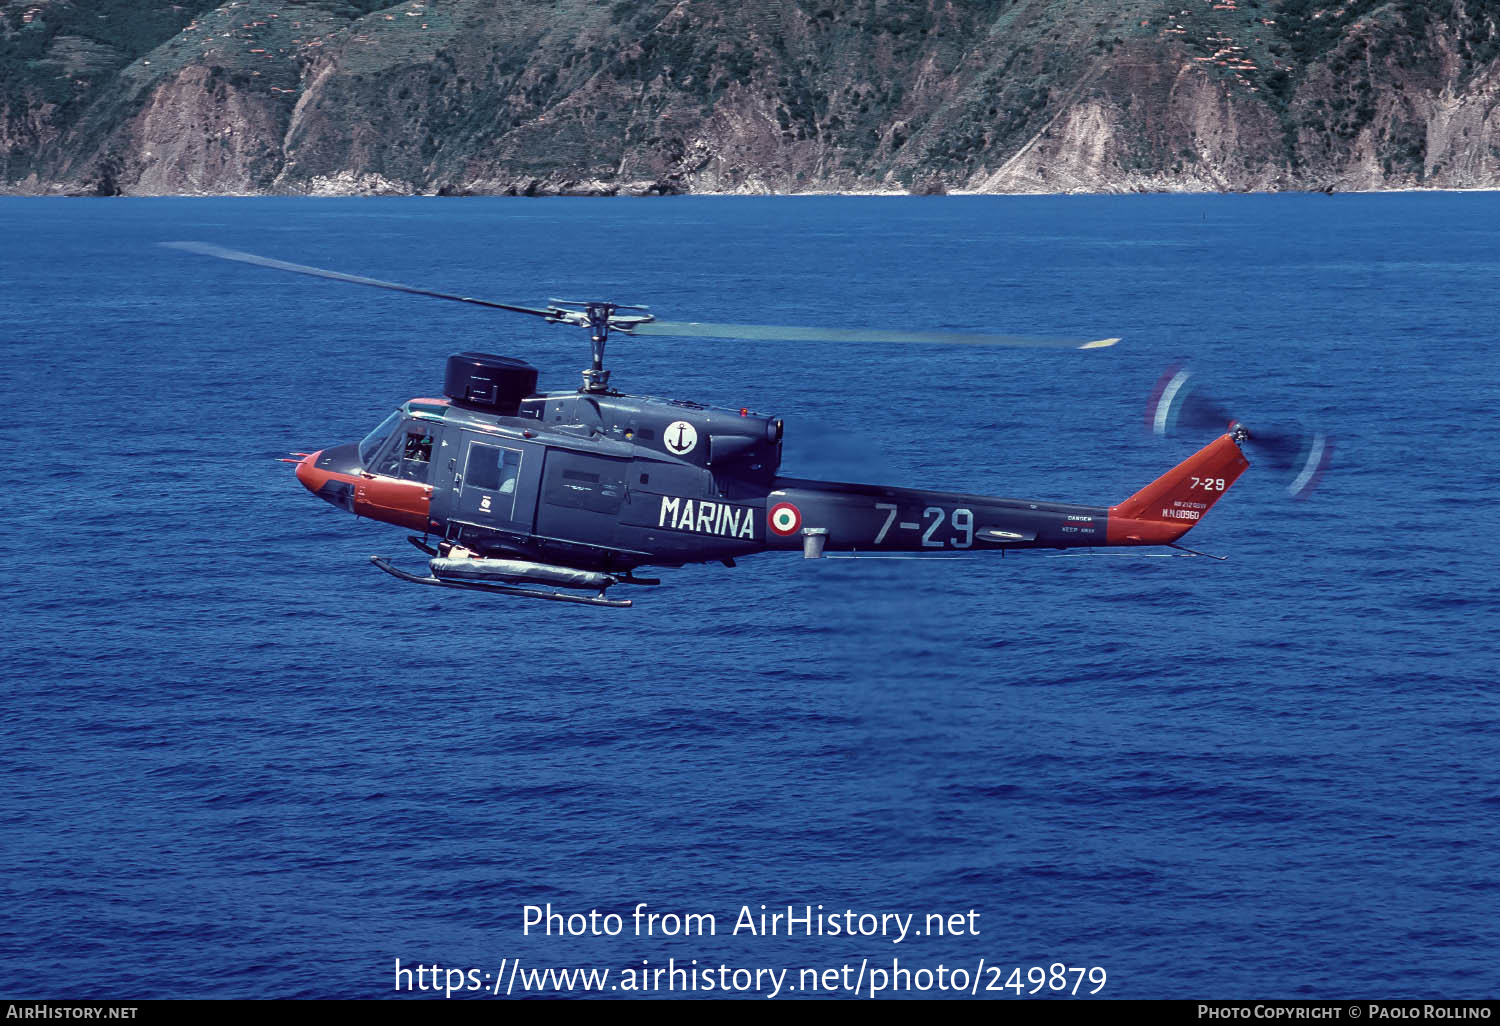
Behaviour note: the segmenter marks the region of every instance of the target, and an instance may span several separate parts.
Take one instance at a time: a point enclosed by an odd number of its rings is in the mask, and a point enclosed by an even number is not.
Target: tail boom
[[[1225,434],[1120,504],[1108,507],[780,477],[766,499],[763,548],[824,552],[900,552],[929,553],[941,550],[1065,549],[1082,547],[1168,545],[1189,531],[1248,465],[1232,435]],[[811,529],[821,540],[810,550],[805,541]],[[745,555],[743,547],[724,556]]]

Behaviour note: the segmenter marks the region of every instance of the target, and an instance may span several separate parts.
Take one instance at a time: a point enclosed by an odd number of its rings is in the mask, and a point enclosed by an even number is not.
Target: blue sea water
[[[0,336],[7,407],[0,778],[0,995],[15,997],[367,997],[394,993],[394,964],[476,968],[708,966],[836,968],[1102,966],[1113,997],[1496,997],[1500,943],[1500,602],[1494,529],[1500,196],[1482,194],[1036,198],[312,199],[0,200]],[[550,388],[574,388],[587,354],[582,333],[472,308],[205,260],[155,245],[190,238],[369,276],[528,304],[556,296],[650,303],[661,318],[1123,336],[1117,348],[1084,352],[615,339],[609,356],[617,387],[785,416],[787,473],[1082,502],[1117,502],[1208,439],[1149,437],[1142,407],[1163,366],[1182,359],[1250,425],[1299,420],[1337,435],[1335,465],[1310,500],[1290,502],[1279,475],[1257,462],[1186,541],[1230,560],[1032,553],[962,559],[805,561],[786,554],[673,572],[624,612],[484,597],[402,585],[367,565],[372,551],[416,560],[398,529],[352,518],[306,493],[276,456],[358,439],[400,400],[439,392],[442,357],[469,348],[527,357]],[[765,938],[730,931],[745,906],[904,914],[978,912],[976,936]],[[523,905],[625,915],[620,937],[523,935]],[[713,937],[633,937],[630,910],[716,915]]]

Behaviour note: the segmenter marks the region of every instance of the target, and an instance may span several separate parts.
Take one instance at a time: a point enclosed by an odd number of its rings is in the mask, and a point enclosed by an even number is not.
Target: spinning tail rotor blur
[[[1237,437],[1251,445],[1267,462],[1286,475],[1286,491],[1293,499],[1305,499],[1316,488],[1330,464],[1334,446],[1332,436],[1295,425],[1254,427],[1242,423],[1225,408],[1204,392],[1190,371],[1180,366],[1168,367],[1156,386],[1146,409],[1146,427],[1155,435],[1163,437],[1207,431],[1236,430]]]

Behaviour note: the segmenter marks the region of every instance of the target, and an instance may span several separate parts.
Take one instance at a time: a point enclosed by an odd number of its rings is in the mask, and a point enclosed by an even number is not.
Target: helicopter
[[[1252,436],[1239,422],[1226,421],[1219,436],[1134,494],[1108,507],[780,476],[784,420],[748,410],[624,394],[611,387],[603,356],[611,335],[1058,347],[1087,350],[1112,346],[1120,340],[658,321],[649,308],[608,302],[551,300],[541,308],[495,302],[297,264],[201,242],[168,242],[167,247],[241,263],[511,312],[589,331],[592,360],[575,392],[537,392],[538,370],[522,359],[467,350],[447,357],[441,397],[411,399],[391,412],[361,440],[283,457],[306,490],[345,512],[408,529],[408,541],[428,556],[427,573],[413,573],[376,554],[373,565],[407,583],[620,609],[633,602],[606,594],[617,585],[654,586],[662,582],[635,571],[717,561],[731,568],[740,559],[766,551],[800,551],[806,559],[833,553],[881,554],[1166,545],[1188,555],[1208,555],[1178,544],[1250,465],[1240,446]],[[1186,394],[1180,383],[1167,396],[1168,405]]]

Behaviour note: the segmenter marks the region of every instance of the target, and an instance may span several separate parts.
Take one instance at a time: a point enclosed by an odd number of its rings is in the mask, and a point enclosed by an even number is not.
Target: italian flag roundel
[[[770,528],[775,535],[786,536],[793,535],[800,529],[802,522],[801,514],[797,507],[790,503],[782,502],[772,506],[768,512],[768,521]]]

